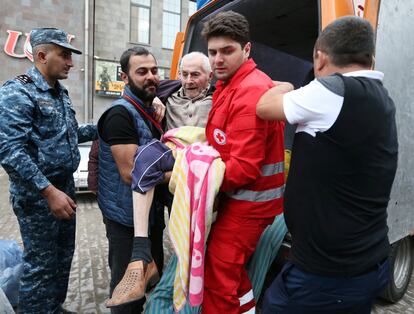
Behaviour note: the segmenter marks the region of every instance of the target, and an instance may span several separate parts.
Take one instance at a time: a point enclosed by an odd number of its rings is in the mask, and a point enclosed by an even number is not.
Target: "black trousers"
[[[106,235],[108,239],[109,245],[108,261],[111,272],[110,292],[110,296],[112,296],[113,291],[122,278],[130,261],[133,243],[134,232],[134,228],[123,225],[111,220],[104,218],[104,222],[106,227]],[[155,224],[150,227],[150,235],[152,256],[156,264],[161,275],[163,264],[163,244],[162,246],[164,223],[157,219]],[[111,310],[111,314],[132,314],[141,313],[143,310],[143,305],[145,302],[145,298],[137,301]]]
[[[373,301],[381,292],[389,281],[389,263],[387,259],[385,262],[379,263],[370,269],[365,273],[352,277],[326,277],[313,274],[303,271],[290,262],[287,262],[272,284],[267,290],[264,297],[262,308],[262,314],[351,314],[370,314]]]

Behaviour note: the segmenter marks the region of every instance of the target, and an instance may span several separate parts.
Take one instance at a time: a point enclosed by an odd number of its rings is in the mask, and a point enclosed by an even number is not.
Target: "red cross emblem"
[[[226,143],[226,136],[224,132],[223,131],[219,129],[215,129],[214,132],[214,138],[217,144],[218,143],[220,145],[225,145]]]

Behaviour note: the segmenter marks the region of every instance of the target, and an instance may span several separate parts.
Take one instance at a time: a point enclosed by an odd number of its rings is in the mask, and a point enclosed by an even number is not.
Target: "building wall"
[[[135,45],[140,45],[145,47],[154,54],[157,59],[158,66],[169,70],[172,57],[172,50],[168,49],[162,48],[163,3],[163,1],[155,0],[151,0],[150,23],[150,41],[149,45],[138,44],[130,42],[130,12],[131,0],[125,0],[113,1],[111,0],[95,0],[95,27],[94,60],[100,60],[119,61],[121,55],[124,50]],[[97,121],[101,115],[108,107],[114,99],[106,97],[93,95],[93,121]],[[185,30],[188,19],[188,14],[189,0],[181,0],[181,30]]]
[[[68,79],[62,82],[68,89],[77,113],[77,118],[80,123],[97,121],[103,112],[115,98],[97,96],[94,89],[95,83],[95,65],[97,60],[119,61],[120,56],[126,48],[136,45],[130,42],[130,0],[73,0],[69,1],[51,0],[16,0],[7,2],[7,6],[3,6],[0,12],[0,53],[0,84],[17,75],[25,73],[32,63],[23,53],[26,34],[32,29],[38,27],[54,27],[61,28],[75,36],[71,43],[85,53],[81,55],[73,55],[74,68],[72,68]],[[172,49],[162,49],[163,1],[157,0],[151,0],[150,44],[145,46],[157,57],[158,65],[162,68],[169,69],[172,56]],[[19,31],[23,33],[16,45],[15,54],[23,55],[23,58],[11,57],[4,52],[4,48],[8,35],[7,30]],[[181,0],[181,30],[185,29],[188,18],[188,0]],[[88,42],[85,46],[85,1],[89,4],[88,25],[87,30]],[[85,70],[88,78],[85,85]]]
[[[26,37],[26,33],[30,33],[31,29],[38,27],[53,27],[62,28],[70,34],[72,34],[76,37],[71,41],[73,45],[83,51],[84,49],[84,0],[63,1],[55,0],[16,0],[12,1],[3,1],[0,11],[0,76],[0,84],[2,84],[7,80],[23,73],[34,64],[27,58],[17,58],[7,55],[4,50],[5,44],[8,37],[7,30],[18,31],[22,33],[16,45],[14,52],[23,56],[23,49]],[[68,89],[77,113],[77,117],[79,121],[84,121],[84,59],[83,55],[73,55],[74,68],[71,71],[68,79],[62,82]],[[8,2],[5,6],[3,2]]]

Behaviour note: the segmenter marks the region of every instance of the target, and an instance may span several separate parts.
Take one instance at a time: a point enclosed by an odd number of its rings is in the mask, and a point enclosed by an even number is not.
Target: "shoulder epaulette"
[[[22,83],[22,84],[33,83],[33,81],[28,75],[24,74],[23,75],[19,75],[14,78]]]

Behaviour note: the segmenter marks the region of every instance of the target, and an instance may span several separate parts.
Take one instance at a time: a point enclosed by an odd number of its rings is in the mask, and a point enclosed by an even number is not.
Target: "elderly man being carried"
[[[152,261],[150,242],[148,236],[148,225],[150,217],[150,210],[153,198],[155,185],[169,180],[174,163],[173,151],[159,141],[154,141],[149,144],[138,148],[135,158],[134,168],[132,174],[132,180],[134,212],[134,242],[130,263],[123,278],[114,291],[111,298],[107,303],[107,307],[116,307],[143,298],[146,290],[156,283],[158,276],[148,278],[142,270],[143,256]],[[178,136],[176,127],[186,126],[184,138],[191,141],[200,140],[200,135],[204,136],[204,128],[206,124],[212,101],[212,92],[210,88],[212,73],[208,59],[205,55],[199,52],[193,52],[184,56],[180,63],[180,81],[173,81],[167,80],[161,82],[158,91],[158,96],[166,105],[166,117],[163,122],[165,129]],[[171,208],[172,196],[169,201],[166,194],[167,204]],[[189,127],[194,127],[189,135]],[[183,145],[190,144],[186,141]]]

